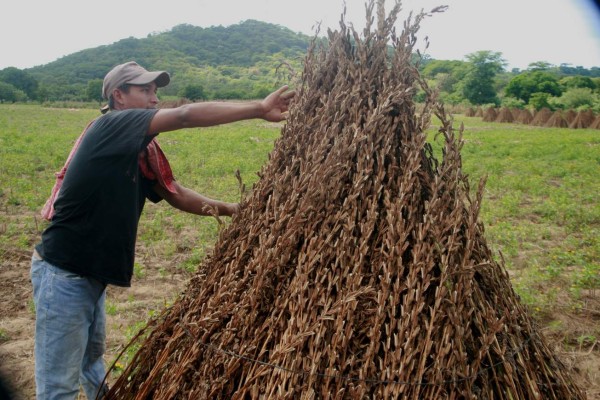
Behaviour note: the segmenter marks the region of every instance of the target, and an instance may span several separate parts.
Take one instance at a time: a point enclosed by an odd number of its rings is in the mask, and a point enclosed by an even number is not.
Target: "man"
[[[135,62],[129,62],[115,67],[105,76],[102,95],[107,99],[111,111],[92,122],[80,137],[65,166],[64,181],[55,187],[56,200],[52,199],[51,223],[43,233],[32,258],[31,276],[36,312],[35,357],[37,399],[75,399],[81,384],[89,399],[100,398],[107,388],[101,384],[106,373],[102,359],[105,348],[105,317],[104,306],[106,285],[130,286],[138,221],[146,199],[156,202],[163,199],[178,209],[200,215],[216,214],[230,216],[238,210],[239,205],[210,199],[184,187],[172,179],[166,160],[153,140],[158,133],[193,127],[207,127],[246,119],[259,118],[273,122],[282,121],[295,94],[284,86],[261,101],[244,103],[194,103],[171,109],[157,109],[157,88],[166,86],[170,81],[168,73],[161,71],[149,72]],[[159,161],[141,163],[153,154]]]

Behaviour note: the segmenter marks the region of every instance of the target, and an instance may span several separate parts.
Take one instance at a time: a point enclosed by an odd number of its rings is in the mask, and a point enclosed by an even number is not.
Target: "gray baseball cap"
[[[153,82],[159,87],[163,87],[168,85],[170,81],[170,75],[164,71],[148,71],[135,62],[131,61],[126,63],[115,66],[112,70],[108,72],[104,79],[103,84],[102,92],[104,99],[108,99],[112,92],[123,84],[144,85]]]

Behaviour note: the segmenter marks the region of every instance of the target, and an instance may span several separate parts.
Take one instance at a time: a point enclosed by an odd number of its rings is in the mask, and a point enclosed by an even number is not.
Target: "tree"
[[[549,70],[553,68],[552,64],[545,61],[538,61],[529,64],[527,70],[532,71],[545,71]]]
[[[596,89],[596,85],[592,78],[584,76],[569,76],[563,78],[559,81],[560,85],[566,89],[573,88],[587,88],[593,91]]]
[[[564,75],[573,75],[593,77],[600,77],[600,67],[594,67],[587,69],[581,66],[572,67],[570,64],[562,63],[558,68],[559,72]]]
[[[0,71],[0,81],[7,83],[20,90],[26,94],[30,99],[36,99],[37,95],[38,81],[26,72],[17,68],[13,67],[9,67]]]
[[[203,86],[199,84],[188,84],[180,91],[180,96],[187,99],[191,101],[204,100],[206,99],[206,95]]]
[[[431,60],[423,67],[422,71],[422,75],[428,78],[435,78],[436,75],[443,73],[450,75],[457,74],[461,74],[464,76],[464,71],[466,66],[468,66],[466,62],[462,61],[452,60]]]
[[[48,100],[49,96],[49,91],[47,86],[43,84],[41,84],[38,89],[37,94],[37,100],[41,103],[42,103]]]
[[[540,110],[543,108],[547,108],[552,109],[552,108],[549,102],[550,95],[547,93],[540,92],[536,92],[531,95],[529,100],[529,104],[534,107],[535,110]]]
[[[596,93],[600,93],[600,77],[594,77],[596,78],[592,78],[592,80],[596,88],[595,91]]]
[[[552,96],[560,96],[562,91],[558,82],[555,76],[547,72],[541,71],[527,71],[512,78],[505,89],[505,94],[522,100],[528,104],[533,93],[546,93]]]
[[[88,82],[86,93],[87,99],[93,101],[102,102],[103,98],[102,96],[103,80],[101,79],[93,79]]]
[[[464,80],[463,93],[466,99],[472,103],[477,105],[494,103],[499,106],[500,102],[494,87],[494,80],[497,74],[504,70],[505,60],[501,59],[502,54],[500,52],[484,51],[479,51],[465,56],[470,63],[469,71]]]
[[[0,103],[8,102],[12,102],[16,101],[15,92],[16,88],[14,86],[7,83],[3,82],[0,81]]]
[[[463,80],[469,71],[469,63],[462,61],[432,60],[422,68],[422,75],[427,78],[429,85],[436,88],[440,93],[440,99],[446,103],[457,104],[464,100],[462,85]]]
[[[250,98],[260,99],[264,98],[270,94],[272,90],[272,88],[262,85],[259,85],[255,86],[251,95]]]
[[[594,94],[590,88],[571,88],[564,92],[560,97],[555,99],[552,103],[557,105],[564,109],[592,109],[594,105],[600,103],[598,95]]]
[[[26,100],[26,94],[21,90],[8,83],[0,81],[0,103],[9,102],[13,103],[17,101],[22,101]]]
[[[504,97],[501,102],[501,106],[509,108],[523,109],[525,105],[525,103],[523,100],[514,98],[515,97]]]

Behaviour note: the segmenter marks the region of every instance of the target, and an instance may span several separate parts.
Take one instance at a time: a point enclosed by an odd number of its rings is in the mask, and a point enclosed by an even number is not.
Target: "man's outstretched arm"
[[[184,187],[175,181],[172,182],[175,189],[175,193],[170,192],[158,184],[154,186],[153,190],[174,207],[180,210],[191,213],[204,216],[212,215],[216,212],[220,216],[231,216],[239,210],[239,203],[228,203],[206,197],[188,188]]]
[[[284,120],[291,101],[295,95],[295,91],[289,91],[288,86],[284,86],[260,101],[243,102],[239,103],[225,102],[208,102],[187,104],[179,107],[168,109],[160,109],[152,119],[149,129],[149,134],[171,131],[184,128],[213,126],[242,120],[258,118],[273,122],[279,122]]]

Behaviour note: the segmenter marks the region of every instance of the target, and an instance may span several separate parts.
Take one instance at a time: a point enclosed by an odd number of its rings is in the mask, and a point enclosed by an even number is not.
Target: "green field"
[[[472,189],[481,177],[487,177],[485,193],[481,216],[486,229],[486,237],[491,248],[504,256],[506,268],[512,273],[514,286],[523,299],[538,314],[543,315],[559,308],[584,309],[587,297],[600,287],[600,204],[597,197],[600,192],[600,131],[587,129],[543,128],[517,124],[485,123],[481,119],[457,116],[455,120],[465,123],[464,145],[462,153],[464,169],[470,177]]]
[[[480,177],[488,176],[481,216],[489,246],[500,259],[502,254],[516,290],[538,319],[545,325],[561,329],[554,320],[556,314],[585,313],[590,299],[597,299],[600,282],[600,209],[598,198],[600,191],[600,131],[587,129],[542,128],[515,124],[485,123],[479,119],[456,115],[456,126],[464,122],[463,166],[474,190]],[[4,258],[16,252],[30,251],[46,223],[39,219],[39,211],[52,187],[54,173],[60,169],[73,143],[87,122],[98,115],[96,110],[54,109],[37,106],[2,104],[0,108],[0,257]],[[182,184],[206,195],[228,201],[240,199],[240,191],[234,173],[239,169],[248,190],[258,178],[257,173],[268,158],[268,154],[279,134],[279,125],[256,121],[248,121],[215,128],[187,130],[160,135],[158,139],[171,162],[176,177]],[[177,211],[164,204],[149,204],[141,220],[138,244],[162,259],[177,258],[177,268],[192,272],[215,240],[220,225],[212,218],[200,218]],[[600,327],[590,324],[565,339],[566,344],[592,344],[600,335]],[[138,266],[137,274],[144,274],[143,266]],[[187,257],[174,257],[183,253]]]

